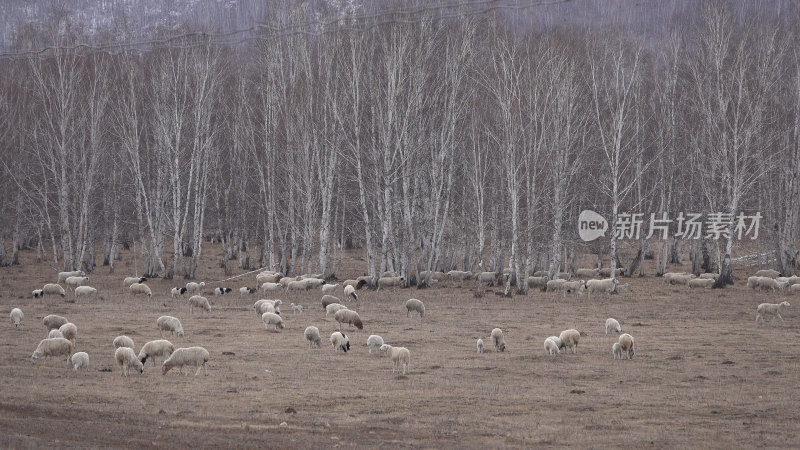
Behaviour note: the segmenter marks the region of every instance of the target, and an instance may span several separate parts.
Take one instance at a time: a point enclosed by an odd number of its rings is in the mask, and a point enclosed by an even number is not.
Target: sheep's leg
[[[782,320],[780,321],[784,321],[784,320],[778,311],[777,313],[776,311],[776,315]]]
[[[199,365],[198,364],[197,369],[194,376],[196,377],[200,372],[204,365]],[[206,374],[207,376],[207,373]]]

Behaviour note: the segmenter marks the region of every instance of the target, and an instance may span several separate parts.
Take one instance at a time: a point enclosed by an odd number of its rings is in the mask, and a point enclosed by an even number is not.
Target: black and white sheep
[[[137,358],[144,364],[148,358],[153,358],[153,365],[155,366],[157,356],[163,356],[167,358],[174,352],[175,348],[173,344],[170,341],[161,339],[163,340],[155,340],[145,343],[140,350]]]
[[[209,353],[204,347],[194,346],[196,347],[180,348],[176,349],[167,360],[162,363],[162,375],[164,375],[170,370],[175,367],[179,367],[179,373],[183,373],[184,366],[194,366],[198,368],[194,376],[198,376],[202,367],[206,376],[208,376],[207,363],[210,357]],[[185,375],[188,376],[188,369]]]
[[[259,291],[255,288],[245,287],[239,287],[240,297],[242,297],[246,295],[251,295]]]
[[[175,333],[178,337],[184,337],[184,331],[181,324],[180,320],[172,316],[160,316],[157,320],[157,325],[160,331],[160,334],[163,339],[163,332],[168,330],[171,334]]]
[[[43,289],[36,289],[32,291],[32,296],[35,298],[41,298],[44,296],[44,292]]]
[[[407,311],[407,317],[410,317],[410,313],[413,311],[419,312],[420,318],[424,317],[425,309],[425,305],[421,300],[417,299],[409,299],[405,304]]]
[[[20,308],[13,308],[10,313],[11,324],[15,327],[20,327],[21,323],[24,318],[24,314]]]
[[[350,297],[354,300],[358,300],[358,296],[355,291],[356,291],[356,288],[351,285],[347,285],[346,287],[345,285],[343,292],[344,292],[344,296],[345,298]]]
[[[51,356],[59,356],[66,355],[66,361],[69,362],[74,347],[72,342],[64,338],[50,338],[41,340],[31,357],[31,361],[34,363],[43,357],[46,359]]]
[[[309,347],[312,348],[316,347],[319,348],[321,347],[322,339],[318,328],[314,326],[308,326],[304,331],[304,335],[305,339],[309,342]]]
[[[172,298],[176,298],[183,295],[183,294],[187,292],[187,289],[184,287],[173,287],[171,290],[171,294]]]
[[[218,296],[227,294],[233,291],[232,290],[232,289],[228,287],[215,287],[213,291],[215,296]]]
[[[763,303],[758,305],[757,309],[756,322],[760,320],[764,323],[764,315],[769,314],[775,315],[783,321],[781,314],[784,310],[790,306],[790,304],[788,301],[784,301],[778,304]]]
[[[349,339],[346,334],[337,331],[332,333],[329,339],[336,353],[341,352],[347,353],[350,349],[350,344]]]

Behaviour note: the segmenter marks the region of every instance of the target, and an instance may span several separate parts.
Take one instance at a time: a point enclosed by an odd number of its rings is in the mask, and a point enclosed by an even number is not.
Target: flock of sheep
[[[156,322],[162,338],[145,343],[136,355],[133,340],[125,335],[113,338],[114,358],[125,377],[133,370],[143,373],[146,361],[150,358],[155,366],[157,357],[163,357],[162,375],[177,366],[182,375],[186,366],[196,366],[195,377],[203,370],[208,375],[209,352],[203,347],[176,348],[169,340],[164,339],[164,331],[183,337],[184,331],[179,318],[161,315]],[[321,306],[338,324],[338,328],[328,339],[336,353],[350,351],[350,338],[342,331],[342,324],[362,330],[365,324],[360,316],[334,295],[340,285],[326,283],[319,274],[291,278],[272,271],[263,271],[256,278],[259,288],[243,287],[239,289],[240,297],[259,293],[270,294],[280,290],[304,292],[317,287],[322,293]],[[78,327],[61,316],[50,314],[42,319],[48,333],[47,338],[41,340],[31,356],[32,363],[42,358],[64,356],[75,370],[88,369],[90,356],[85,352],[75,352]],[[552,292],[576,295],[597,293],[612,294],[628,289],[628,285],[620,285],[617,278],[579,280],[571,281],[571,274],[559,274],[560,278],[549,280],[540,272],[527,279],[529,286]],[[50,295],[67,296],[62,283],[72,289],[75,297],[97,294],[97,290],[85,284],[90,280],[82,271],[58,273],[58,283],[47,284],[31,293],[35,298]],[[800,276],[782,277],[774,270],[761,270],[747,280],[748,288],[774,291],[787,289],[800,293]],[[366,340],[368,352],[380,351],[392,360],[392,373],[401,372],[405,377],[411,360],[410,351],[404,347],[388,345],[381,336],[372,334]],[[281,300],[260,299],[254,303],[253,308],[267,330],[278,332],[286,327],[280,310]],[[570,350],[574,354],[584,333],[574,329],[567,329],[544,340],[545,354],[554,355]],[[634,337],[627,333],[623,333],[619,321],[609,317],[605,324],[606,335],[610,332],[622,333],[612,347],[613,359],[632,359],[635,354]],[[188,282],[185,287],[175,287],[169,292],[174,299],[189,294],[187,302],[191,315],[195,307],[210,313],[211,307],[209,300],[201,295],[205,283]],[[448,273],[422,273],[436,282],[446,280],[465,281],[471,279],[487,283],[502,282],[503,273],[452,271]],[[710,288],[715,280],[715,274],[704,274],[699,277],[686,273],[668,273],[663,276],[664,284],[685,285],[691,288]],[[495,327],[486,339],[492,346],[487,346],[482,338],[477,340],[476,347],[479,354],[492,348],[499,353],[506,350],[504,331]],[[126,277],[122,286],[133,295],[153,295],[145,277]],[[757,306],[756,323],[767,315],[773,315],[783,320],[782,314],[790,305],[788,301],[776,304],[764,303]],[[350,301],[358,300],[357,290],[370,283],[368,276],[342,282],[344,298]],[[309,324],[303,332],[310,348],[321,348],[322,338],[318,327]],[[377,280],[378,290],[402,286],[404,278],[386,274]],[[407,317],[415,312],[423,319],[426,311],[424,303],[418,299],[410,299],[405,302]],[[24,316],[20,308],[12,308],[10,315],[12,326],[21,326]],[[600,269],[579,269],[574,275],[590,278],[605,275]],[[216,287],[212,292],[217,296],[232,293],[232,288]],[[303,313],[303,306],[291,303],[293,313]]]

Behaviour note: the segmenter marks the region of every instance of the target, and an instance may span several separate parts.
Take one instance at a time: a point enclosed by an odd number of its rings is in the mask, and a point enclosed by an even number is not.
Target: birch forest
[[[246,34],[208,32],[188,26],[156,30],[144,41],[121,20],[113,28],[92,32],[60,11],[41,24],[18,24],[11,46],[0,54],[0,266],[19,264],[21,250],[35,251],[36,259],[59,270],[94,270],[99,265],[113,267],[122,247],[135,251],[139,276],[203,278],[198,262],[210,245],[222,245],[221,266],[228,270],[270,268],[292,275],[309,273],[337,276],[345,251],[363,254],[363,274],[374,277],[391,270],[413,285],[425,285],[422,270],[508,270],[510,284],[523,294],[528,283],[515,283],[539,269],[553,274],[587,264],[624,268],[629,275],[645,274],[643,260],[654,259],[661,274],[669,264],[691,258],[695,272],[726,270],[751,258],[786,275],[796,273],[800,209],[800,13],[785,2],[692,2],[684,13],[659,18],[657,32],[632,32],[626,16],[607,26],[548,19],[549,2],[387,2],[378,7],[349,2],[276,2]],[[674,218],[681,212],[762,215],[758,238],[739,238],[729,224],[729,239],[681,239],[672,222],[670,236],[647,236],[649,214]],[[613,232],[587,243],[578,237],[578,214],[587,208],[600,213],[613,226],[624,212],[644,212],[646,224],[639,239],[619,239]]]

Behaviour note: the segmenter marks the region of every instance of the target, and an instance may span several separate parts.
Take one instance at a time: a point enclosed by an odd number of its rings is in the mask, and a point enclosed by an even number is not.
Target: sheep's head
[[[789,307],[790,305],[791,304],[787,301],[782,301],[780,305],[783,307]]]
[[[276,328],[284,329],[285,327],[284,323],[281,321],[276,324]]]
[[[184,337],[184,331],[181,329],[176,332],[176,333],[178,337]]]
[[[384,344],[380,346],[380,351],[385,353],[392,347],[388,344]]]
[[[504,352],[506,348],[506,346],[504,342],[501,342],[498,347],[498,348],[500,352]]]
[[[40,359],[41,355],[38,351],[34,351],[31,357],[31,362],[34,363],[39,359]]]
[[[139,279],[139,283],[142,283],[147,281],[147,278],[145,277],[140,277]]]
[[[363,324],[360,318],[355,318],[354,322],[353,324],[359,329],[363,329]]]

